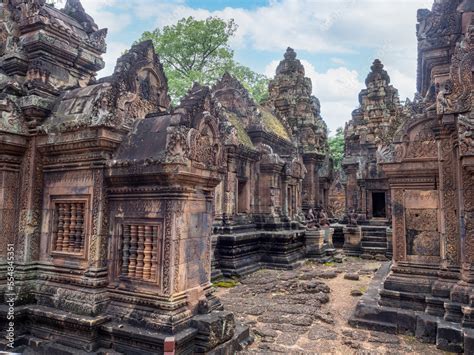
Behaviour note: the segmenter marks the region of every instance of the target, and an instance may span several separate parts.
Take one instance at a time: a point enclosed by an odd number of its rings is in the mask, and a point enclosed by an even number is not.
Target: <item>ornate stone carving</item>
[[[216,167],[221,159],[222,151],[221,143],[219,143],[218,134],[218,130],[215,118],[208,116],[202,120],[203,121],[198,129],[191,129],[188,135],[188,144],[190,148],[191,155],[190,157],[192,161],[205,164],[207,166],[212,167]]]
[[[407,253],[409,255],[436,256],[440,256],[440,241],[438,229],[438,211],[435,209],[407,209],[405,216],[406,221]]]
[[[466,156],[470,155],[474,155],[474,119],[463,116],[459,116],[458,121],[458,127],[459,147],[461,155],[465,155]]]
[[[22,134],[26,134],[28,131],[22,114],[20,110],[13,100],[13,98],[6,95],[0,94],[0,131],[10,132],[15,133]]]
[[[473,106],[472,81],[473,79],[472,69],[474,65],[474,25],[470,25],[466,34],[464,40],[457,44],[452,60],[450,74],[453,85],[452,89],[449,95],[450,104],[447,112],[454,112],[463,113],[472,110]]]
[[[404,191],[400,189],[395,189],[397,190],[392,190],[392,207],[394,230],[393,229],[394,245],[394,252],[395,250],[394,258],[398,261],[402,261],[406,259],[406,244],[405,229],[404,220],[405,222],[404,213]]]

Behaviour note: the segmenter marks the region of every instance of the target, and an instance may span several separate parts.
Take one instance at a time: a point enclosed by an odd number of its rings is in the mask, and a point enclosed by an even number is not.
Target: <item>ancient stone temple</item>
[[[378,162],[381,153],[380,148],[392,141],[394,135],[401,123],[405,118],[405,111],[399,101],[398,91],[390,83],[390,78],[382,63],[377,58],[371,66],[371,70],[365,81],[366,87],[359,94],[360,107],[352,112],[352,119],[346,125],[344,133],[345,137],[345,152],[343,162],[346,209],[347,214],[351,214],[362,227],[346,229],[350,243],[346,243],[346,252],[351,255],[363,255],[369,257],[375,255],[391,256],[390,244],[387,237],[387,228],[391,220],[391,196],[387,178]]]
[[[314,244],[312,239],[307,240],[306,222],[316,225],[324,216],[323,208],[328,198],[327,190],[332,178],[332,161],[326,157],[327,147],[327,129],[320,115],[319,101],[311,95],[311,81],[304,77],[304,69],[293,50],[289,48],[277,69],[276,78],[269,84],[270,99],[261,105],[255,103],[241,84],[227,73],[212,89],[213,96],[222,107],[222,124],[231,136],[225,143],[227,160],[225,177],[216,189],[215,208],[213,277],[243,275],[263,267],[280,268],[292,268],[307,255],[308,244]],[[324,235],[329,236],[329,224],[325,234],[318,228],[318,257],[323,254]],[[304,210],[310,214],[305,219]]]
[[[473,96],[474,40],[474,8],[471,0],[436,0],[431,10],[419,10],[417,31],[418,41],[418,93],[414,101],[409,103],[411,114],[395,134],[393,142],[380,149],[380,163],[390,186],[392,205],[394,259],[391,270],[381,270],[372,290],[360,301],[352,321],[355,325],[382,329],[392,332],[409,332],[423,341],[436,343],[438,348],[448,351],[474,353],[473,308],[473,289],[474,187],[474,145],[472,133],[474,126]]]
[[[64,10],[57,10],[41,0],[5,0],[0,6],[0,142],[0,189],[1,293],[7,303],[0,306],[1,328],[8,329],[9,306],[14,307],[15,348],[20,351],[25,345],[38,352],[67,353],[113,351],[129,354],[154,354],[173,349],[178,353],[206,352],[212,349],[232,351],[248,338],[248,330],[236,324],[232,313],[223,311],[211,288],[211,239],[214,193],[226,169],[226,141],[232,138],[232,131],[222,130],[221,109],[208,88],[195,86],[176,109],[171,109],[167,89],[167,80],[151,42],[144,42],[134,46],[118,60],[113,76],[95,80],[96,72],[104,66],[101,56],[105,51],[106,30],[99,29],[77,0],[67,0]],[[7,264],[14,268],[15,283],[7,282]],[[302,169],[290,175],[301,180]]]
[[[359,224],[377,218],[390,220],[390,194],[387,180],[382,170],[377,164],[377,147],[384,142],[390,142],[394,132],[399,126],[400,113],[402,108],[399,102],[398,91],[390,83],[390,78],[382,63],[377,59],[373,64],[365,82],[367,88],[362,90],[359,95],[360,108],[353,111],[352,118],[346,125],[344,133],[345,139],[345,153],[343,163],[343,168],[346,175],[346,210],[357,213]]]

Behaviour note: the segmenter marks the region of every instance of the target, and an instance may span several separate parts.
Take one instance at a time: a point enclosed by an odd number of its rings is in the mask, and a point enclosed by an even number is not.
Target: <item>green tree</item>
[[[341,165],[344,154],[344,146],[345,146],[343,129],[340,127],[336,129],[336,134],[334,137],[330,137],[328,141],[330,155],[333,159],[334,165],[335,170],[337,171],[341,169]]]
[[[176,103],[196,81],[204,85],[212,85],[227,71],[241,81],[256,101],[261,101],[265,96],[268,80],[265,76],[254,72],[249,68],[234,61],[234,53],[228,43],[238,27],[233,20],[225,21],[216,17],[211,17],[204,20],[197,20],[192,17],[180,19],[176,24],[143,33],[138,42],[151,39],[163,64],[168,80],[171,98]]]

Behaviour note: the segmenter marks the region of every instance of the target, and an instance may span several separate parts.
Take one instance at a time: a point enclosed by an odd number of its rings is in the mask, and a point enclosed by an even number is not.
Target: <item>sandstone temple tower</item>
[[[390,78],[381,61],[376,59],[371,66],[371,70],[365,81],[366,87],[359,94],[360,107],[352,112],[352,118],[346,125],[344,133],[345,139],[345,150],[342,165],[344,176],[346,213],[356,219],[360,227],[353,229],[346,229],[346,240],[352,240],[345,245],[346,253],[371,258],[375,256],[391,258],[391,237],[388,229],[391,219],[391,196],[388,181],[379,163],[379,157],[383,146],[392,140],[394,135],[404,118],[404,108],[400,105],[398,91],[390,83]]]
[[[375,60],[365,81],[367,88],[362,90],[359,95],[360,108],[353,111],[352,120],[347,123],[345,129],[345,156],[342,164],[347,178],[346,189],[346,198],[347,210],[357,212],[359,222],[367,221],[376,218],[391,220],[390,202],[390,193],[387,180],[377,162],[377,151],[379,146],[385,142],[390,142],[394,132],[398,127],[398,122],[402,109],[399,101],[398,92],[390,83],[390,78],[379,59]]]
[[[290,129],[302,150],[304,162],[307,172],[303,185],[303,210],[327,208],[328,202],[328,193],[332,171],[332,166],[327,155],[328,150],[327,139],[327,127],[320,114],[320,103],[318,98],[312,96],[312,84],[310,79],[306,77],[304,68],[300,61],[296,58],[296,54],[293,49],[288,48],[284,56],[284,60],[277,66],[275,78],[269,84],[269,98],[267,105],[272,108]]]

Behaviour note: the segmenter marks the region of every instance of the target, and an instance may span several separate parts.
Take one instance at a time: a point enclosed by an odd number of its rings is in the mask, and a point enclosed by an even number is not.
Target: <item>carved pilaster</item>
[[[404,197],[404,190],[400,189],[392,189],[392,208],[393,218],[392,222],[393,230],[393,237],[392,235],[394,246],[393,244],[394,262],[402,261],[406,260],[406,247],[405,224]]]
[[[463,230],[461,230],[462,250],[462,255],[463,277],[467,282],[474,282],[474,172],[464,168],[461,170],[462,176],[462,185],[463,187],[461,196],[462,204],[462,224]]]
[[[164,295],[171,295],[172,291],[172,282],[173,276],[171,273],[172,249],[173,218],[173,207],[174,201],[167,200],[165,204],[165,228],[163,246],[163,258],[162,289]]]
[[[443,256],[448,267],[459,266],[460,258],[458,219],[458,209],[456,175],[457,168],[456,157],[457,155],[453,140],[448,135],[442,134],[438,143],[438,150],[440,186],[439,185],[441,220],[441,238],[444,245],[444,254]]]
[[[41,219],[42,194],[43,188],[43,173],[42,156],[36,146],[36,137],[32,137],[28,143],[27,150],[24,157],[21,169],[22,183],[22,187],[20,195],[20,219],[16,253],[17,261],[21,263],[33,261],[38,259],[39,254]]]
[[[89,245],[89,265],[90,269],[96,269],[106,267],[107,261],[107,235],[106,235],[108,226],[107,209],[107,199],[105,187],[104,174],[103,169],[96,169],[93,173],[93,183],[92,210],[92,233]]]
[[[174,241],[173,245],[174,253],[174,273],[173,277],[174,281],[174,285],[173,292],[179,292],[180,280],[181,248],[182,230],[184,223],[183,213],[184,214],[185,201],[181,200],[178,200],[173,203],[174,223],[175,232],[173,237]],[[212,220],[209,225],[210,227],[212,224]]]

